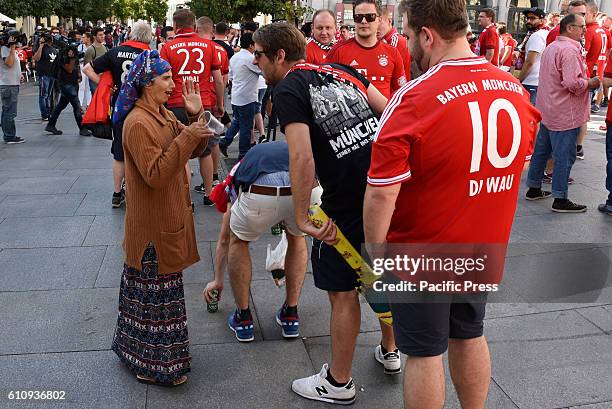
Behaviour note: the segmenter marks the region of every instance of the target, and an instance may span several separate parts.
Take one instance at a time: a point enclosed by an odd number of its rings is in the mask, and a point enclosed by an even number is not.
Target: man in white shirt
[[[546,47],[546,40],[548,32],[545,28],[546,22],[544,10],[534,7],[523,12],[527,21],[526,26],[530,33],[525,48],[526,58],[519,76],[519,80],[530,93],[530,102],[535,106],[537,92],[539,81],[539,75],[541,54]]]
[[[16,51],[16,41],[15,36],[11,36],[9,31],[9,40],[6,46],[2,46],[0,52],[1,57],[0,64],[0,96],[2,103],[1,124],[4,140],[6,144],[17,144],[25,142],[22,138],[16,136],[15,118],[17,114],[18,97],[21,75],[20,63]]]
[[[247,153],[251,146],[251,138],[254,118],[258,103],[258,79],[261,72],[258,66],[253,64],[253,59],[254,43],[252,37],[252,33],[244,33],[240,39],[241,50],[233,56],[230,61],[230,67],[229,78],[232,84],[231,96],[233,115],[233,120],[225,136],[220,142],[219,147],[222,153],[227,157],[227,148],[232,142],[235,135],[239,132],[240,136],[239,143],[239,160]]]

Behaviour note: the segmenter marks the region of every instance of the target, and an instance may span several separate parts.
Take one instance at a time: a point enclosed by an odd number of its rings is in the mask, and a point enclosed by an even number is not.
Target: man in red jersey
[[[312,22],[312,37],[307,40],[306,51],[306,62],[314,64],[322,64],[326,62],[326,55],[332,48],[336,35],[336,21],[335,14],[331,11],[327,9],[322,9],[315,12]]]
[[[412,58],[425,73],[398,92],[385,108],[373,147],[364,206],[364,226],[367,249],[382,243],[455,243],[496,243],[503,248],[508,242],[516,206],[520,177],[541,116],[529,101],[528,94],[515,78],[491,65],[485,58],[473,56],[465,36],[468,23],[465,0],[401,0],[405,27]],[[447,350],[453,382],[463,408],[484,408],[491,376],[489,351],[483,333],[486,293],[479,292],[469,298],[466,293],[449,294],[447,303],[393,303],[392,307],[394,334],[400,351],[407,355],[404,380],[404,403],[406,408],[443,408],[445,399],[443,354]],[[498,180],[513,180],[500,189],[487,184],[480,190],[473,187],[488,178]],[[394,281],[394,273],[386,272],[385,281]]]
[[[485,8],[480,11],[478,19],[480,25],[483,29],[479,37],[479,55],[484,57],[495,66],[499,65],[499,59],[500,39],[495,26],[495,11],[490,8]]]
[[[174,113],[178,120],[187,125],[188,119],[184,106],[182,95],[179,91],[184,80],[190,79],[196,83],[200,84],[200,93],[204,109],[210,110],[217,115],[223,115],[223,98],[224,86],[221,71],[221,62],[218,57],[215,43],[208,39],[203,39],[194,31],[196,24],[196,18],[194,13],[187,9],[179,9],[173,15],[173,22],[175,34],[175,38],[167,42],[160,52],[160,56],[172,65],[173,80],[176,85],[167,103],[168,108]],[[211,153],[208,148],[204,157],[200,159],[201,165],[201,172],[209,196],[212,189],[212,158],[208,157]],[[215,98],[211,98],[209,91],[211,76],[214,80]],[[203,201],[204,205],[211,206],[215,204],[205,194]]]
[[[607,40],[607,36],[604,30],[599,25],[597,21],[598,6],[593,0],[587,1],[586,31],[584,35],[584,46],[586,53],[587,75],[592,76],[596,68],[597,70],[597,75],[601,77],[602,75],[603,67],[599,64],[600,58],[603,55],[605,61],[605,49]],[[591,103],[591,112],[595,113],[599,112],[600,108],[596,100]],[[598,90],[595,90],[592,95],[596,97]]]
[[[570,2],[567,10],[567,14],[576,14],[586,18],[587,10],[587,2],[584,0],[575,0]],[[548,34],[546,42],[547,46],[551,44],[559,35],[560,29],[559,25],[555,26]]]
[[[507,30],[507,25],[501,22],[497,24],[501,42],[504,47],[499,49],[503,50],[500,56],[500,69],[507,72],[511,71],[514,49],[517,47],[518,43]]]
[[[612,46],[612,17],[604,15],[602,19],[602,27],[606,32],[607,36],[607,40],[608,52],[606,59],[606,67],[610,66],[609,62],[612,58],[612,52],[611,54]],[[604,94],[604,98],[601,105],[603,107],[607,107],[609,100],[609,87],[605,80],[603,84]]]
[[[376,36],[380,20],[380,9],[376,0],[356,0],[354,7],[355,37],[337,44],[329,52],[326,59],[328,63],[337,63],[347,65],[355,69],[369,80],[385,97],[390,98],[393,93],[406,83],[405,70],[400,53],[396,48],[378,40]]]
[[[202,177],[202,184],[194,187],[195,191],[204,195],[203,201],[205,205],[210,206],[212,202],[208,196],[212,191],[214,180],[218,180],[218,171],[220,152],[218,145],[219,141],[219,136],[209,139],[208,147],[199,159],[200,169],[200,173]],[[204,16],[199,18],[196,22],[196,30],[199,37],[208,40],[214,40],[214,22],[208,17]],[[229,60],[225,48],[221,45],[213,41],[215,48],[215,52],[221,64],[221,71],[224,89],[227,84],[229,71]],[[211,111],[217,104],[215,81],[212,75],[209,80],[201,91],[202,93],[206,94],[207,99],[210,103],[210,107],[203,107]]]
[[[406,80],[410,80],[411,59],[407,44],[406,38],[400,34],[398,32],[393,26],[392,19],[392,14],[386,6],[382,11],[380,24],[377,33],[377,38],[380,40],[397,48],[402,58]]]

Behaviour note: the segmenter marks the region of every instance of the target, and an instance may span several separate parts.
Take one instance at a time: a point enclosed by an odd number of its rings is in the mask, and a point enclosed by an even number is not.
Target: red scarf
[[[127,46],[143,50],[150,50],[150,49],[149,45],[138,41],[130,40],[128,40],[120,44],[120,46]]]

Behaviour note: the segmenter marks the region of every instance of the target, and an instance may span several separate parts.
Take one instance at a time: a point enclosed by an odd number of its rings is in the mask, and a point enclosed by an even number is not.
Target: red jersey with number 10
[[[169,62],[172,67],[173,79],[175,87],[171,96],[168,102],[168,107],[181,107],[184,105],[182,97],[182,85],[184,80],[190,79],[199,84],[202,102],[205,107],[211,107],[211,102],[209,96],[206,91],[213,70],[217,70],[221,68],[221,64],[216,51],[215,43],[211,40],[204,39],[200,37],[194,32],[190,30],[180,30],[173,40],[166,42],[160,53],[161,58]]]
[[[432,67],[424,74],[400,89],[390,101],[381,118],[378,132],[374,139],[368,183],[373,186],[385,186],[401,183],[387,238],[390,243],[508,243],[516,205],[521,176],[525,161],[530,158],[540,114],[530,103],[528,93],[513,76],[498,69],[481,57],[443,61]]]
[[[347,65],[355,69],[369,80],[385,97],[390,98],[393,93],[406,83],[406,79],[401,55],[395,47],[380,41],[379,40],[375,46],[368,48],[361,46],[354,37],[337,44],[327,53],[326,60],[327,63],[337,63]]]

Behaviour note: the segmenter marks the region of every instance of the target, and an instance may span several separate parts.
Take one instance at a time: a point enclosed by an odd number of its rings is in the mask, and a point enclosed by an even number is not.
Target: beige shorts
[[[249,242],[256,241],[262,234],[270,229],[275,224],[282,222],[288,233],[294,236],[304,236],[305,234],[300,231],[295,220],[292,196],[271,196],[258,194],[247,192],[241,192],[231,208],[230,225],[231,231],[241,240]],[[322,189],[319,185],[311,191],[311,204],[320,204],[321,200]]]

